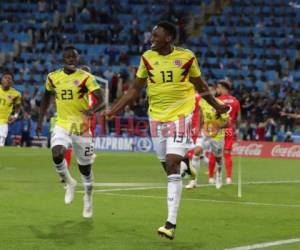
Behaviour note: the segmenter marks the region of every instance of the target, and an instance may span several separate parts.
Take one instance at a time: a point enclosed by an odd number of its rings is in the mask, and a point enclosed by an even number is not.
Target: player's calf
[[[216,187],[217,189],[221,188],[223,184],[222,177],[222,157],[215,157],[216,161],[216,167],[217,165],[216,173],[216,177],[215,181]]]
[[[52,154],[53,160],[56,170],[60,177],[66,185],[65,186],[65,196],[64,198],[65,204],[69,204],[73,201],[74,197],[74,195],[77,183],[71,176],[68,170],[67,165],[67,164],[64,158],[65,152],[66,149],[62,146],[61,145],[57,145],[52,148]]]
[[[69,183],[73,182],[73,179],[70,174],[68,170],[66,162],[64,159],[65,150],[66,150],[63,146],[59,145],[52,147],[52,156],[55,167],[57,172],[65,183]]]
[[[82,165],[78,164],[81,175],[82,180],[84,189],[83,205],[83,209],[82,216],[85,218],[91,218],[93,214],[92,200],[93,182],[93,174],[91,170],[91,164],[86,165]]]
[[[167,155],[166,162],[168,178],[167,198],[168,210],[168,214],[167,221],[164,227],[160,227],[158,230],[159,234],[168,238],[173,239],[175,234],[175,229],[177,217],[180,201],[182,189],[182,179],[180,173],[180,163],[182,160],[182,156],[173,154]]]

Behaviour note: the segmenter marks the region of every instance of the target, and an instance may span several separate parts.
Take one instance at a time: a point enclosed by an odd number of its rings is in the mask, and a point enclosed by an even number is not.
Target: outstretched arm
[[[113,116],[120,112],[125,106],[129,104],[133,101],[139,96],[141,92],[144,87],[146,78],[137,78],[133,80],[133,84],[132,85],[126,94],[123,95],[112,108],[107,114],[109,116]]]
[[[288,113],[284,112],[280,112],[281,117],[282,116],[286,116],[291,118],[300,119],[300,114]]]
[[[295,119],[299,119],[300,118],[300,114],[288,114],[288,117],[295,118]]]
[[[41,103],[41,105],[38,120],[36,130],[36,135],[39,136],[42,130],[43,123],[44,117],[47,111],[50,104],[51,96],[51,91],[45,90]]]
[[[206,82],[199,76],[200,77],[190,77],[190,81],[195,87],[195,88],[200,95],[212,106],[215,108],[217,112],[221,114],[227,112],[229,109],[229,107],[225,105],[223,105],[217,102],[216,98],[214,98],[210,91]]]

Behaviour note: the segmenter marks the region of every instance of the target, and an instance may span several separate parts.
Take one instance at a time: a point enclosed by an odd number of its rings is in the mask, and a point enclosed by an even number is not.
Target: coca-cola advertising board
[[[236,156],[251,157],[277,158],[300,159],[300,144],[292,143],[265,142],[247,141],[238,141],[233,144],[232,154]]]

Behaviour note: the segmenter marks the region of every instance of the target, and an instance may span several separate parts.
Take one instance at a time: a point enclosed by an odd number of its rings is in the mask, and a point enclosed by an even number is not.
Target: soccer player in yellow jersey
[[[195,89],[202,94],[205,99],[217,109],[219,113],[223,113],[227,111],[227,107],[218,103],[209,91],[206,82],[202,80],[200,70],[195,55],[189,50],[173,46],[176,35],[176,27],[172,24],[163,20],[155,26],[152,31],[151,42],[151,49],[147,51],[142,55],[136,77],[127,93],[112,107],[111,111],[105,113],[109,116],[115,115],[127,105],[139,96],[147,81],[147,94],[149,105],[150,128],[155,150],[159,159],[163,166],[168,177],[168,188],[167,193],[168,215],[165,225],[158,229],[158,233],[162,236],[171,239],[175,238],[175,229],[182,188],[182,181],[180,173],[180,163],[191,143],[190,137],[188,132],[192,113],[194,108],[194,103]]]
[[[215,155],[217,166],[216,178],[215,183],[217,189],[221,188],[222,184],[222,159],[224,147],[225,130],[229,125],[230,122],[229,117],[229,113],[218,114],[214,108],[205,100],[202,98],[199,102],[200,120],[201,128],[201,137],[194,150],[197,151],[202,151],[209,145],[213,154]],[[197,184],[197,176],[195,176],[185,188],[195,188]],[[210,87],[211,91],[214,91],[213,87]],[[222,102],[219,100],[220,104]],[[199,171],[196,172],[199,173]]]
[[[0,147],[4,146],[8,131],[8,124],[12,123],[13,122],[18,118],[20,110],[21,110],[21,94],[17,90],[12,87],[13,81],[13,74],[9,72],[4,72],[1,79],[0,94]],[[14,107],[14,113],[12,116],[11,114],[13,110]]]
[[[65,204],[70,204],[74,197],[76,182],[71,176],[66,165],[65,156],[66,149],[71,145],[76,155],[78,164],[82,179],[85,193],[83,198],[84,202],[83,217],[87,218],[92,217],[92,182],[93,176],[91,168],[94,158],[94,150],[88,122],[90,117],[100,108],[103,99],[100,87],[97,83],[95,78],[92,74],[77,68],[79,61],[79,54],[74,46],[68,46],[64,49],[63,56],[63,69],[58,70],[48,74],[46,84],[36,131],[39,136],[42,127],[44,116],[48,108],[52,92],[54,92],[57,112],[57,120],[51,138],[51,145],[53,161],[58,173],[66,185],[65,200]],[[92,93],[96,97],[97,102],[93,107],[89,107],[88,95]]]

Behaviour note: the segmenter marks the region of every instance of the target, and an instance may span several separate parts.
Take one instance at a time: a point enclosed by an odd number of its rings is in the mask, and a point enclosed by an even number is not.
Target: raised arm
[[[281,117],[282,116],[286,116],[291,118],[300,119],[300,114],[288,113],[284,112],[280,112]]]
[[[300,114],[295,114],[289,113],[291,114],[287,114],[288,117],[298,119],[300,118]]]
[[[113,116],[120,112],[124,107],[132,102],[137,98],[138,98],[140,94],[143,89],[145,84],[146,78],[137,78],[133,80],[132,85],[127,92],[127,93],[122,96],[107,114],[109,116]]]
[[[203,80],[200,76],[198,77],[190,77],[190,81],[195,87],[195,88],[200,95],[212,106],[216,109],[217,112],[221,114],[227,112],[229,109],[229,107],[225,105],[223,105],[217,102],[216,98],[214,98],[209,89],[207,84],[205,80]]]

